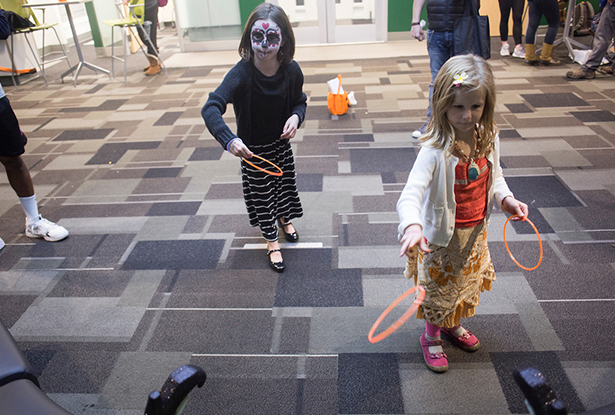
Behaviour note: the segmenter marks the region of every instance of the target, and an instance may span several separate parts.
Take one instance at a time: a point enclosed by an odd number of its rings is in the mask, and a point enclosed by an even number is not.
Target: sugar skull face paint
[[[280,48],[282,38],[281,31],[278,25],[269,19],[267,20],[259,20],[254,23],[251,34],[251,42],[252,48],[256,56],[261,59],[270,56],[276,56]]]

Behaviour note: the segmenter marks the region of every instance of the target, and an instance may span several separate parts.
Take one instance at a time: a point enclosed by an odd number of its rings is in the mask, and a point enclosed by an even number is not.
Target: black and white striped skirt
[[[279,166],[283,172],[283,176],[274,176],[260,171],[242,161],[242,176],[244,197],[251,225],[260,227],[264,238],[271,242],[278,239],[278,230],[276,221],[281,218],[287,221],[303,216],[303,212],[296,184],[294,160],[289,139],[278,139],[271,144],[250,145],[250,150],[255,154]],[[258,159],[254,158],[249,161],[262,168],[272,171],[278,171],[274,167]]]

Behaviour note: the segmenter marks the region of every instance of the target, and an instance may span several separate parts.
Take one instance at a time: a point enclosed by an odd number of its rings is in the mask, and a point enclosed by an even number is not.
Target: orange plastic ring
[[[540,249],[540,257],[538,262],[535,267],[529,268],[521,265],[514,257],[509,248],[506,238],[506,227],[509,220],[514,217],[520,217],[517,215],[511,215],[506,221],[504,225],[503,234],[504,242],[507,250],[513,262],[521,268],[525,270],[530,271],[537,269],[541,263],[543,258],[543,251],[542,242],[538,231],[535,225],[528,219],[524,217],[524,221],[526,221],[531,225],[535,232],[538,238]]]
[[[368,340],[372,343],[376,343],[387,337],[395,331],[408,320],[408,318],[416,312],[423,301],[425,296],[425,291],[423,287],[419,285],[416,285],[408,290],[399,297],[381,314],[372,327],[368,335]],[[404,314],[395,322],[389,327],[381,333],[374,337],[373,336],[374,332],[382,321],[389,313],[395,307],[403,300],[411,294],[419,290],[419,295]]]
[[[278,170],[278,172],[264,169],[252,163],[246,159],[242,157],[243,162],[244,161],[251,166],[265,173],[278,177],[283,175],[283,173],[282,169],[273,163],[257,155],[253,155],[253,157],[257,158],[267,163],[268,163]]]

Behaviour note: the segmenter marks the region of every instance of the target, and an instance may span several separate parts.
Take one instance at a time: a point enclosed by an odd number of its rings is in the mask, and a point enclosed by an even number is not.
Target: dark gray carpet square
[[[344,137],[344,142],[373,142],[374,140],[373,134],[345,134]]]
[[[521,97],[525,99],[531,105],[536,108],[559,107],[576,107],[591,106],[587,102],[572,93],[543,93],[541,94],[521,94]]]
[[[148,169],[146,173],[144,174],[143,178],[175,178],[181,173],[182,169],[181,167],[176,167],[172,168],[152,168]]]
[[[615,303],[611,301],[598,301],[576,302],[564,302],[542,303],[541,305],[555,331],[566,349],[566,359],[588,362],[592,361],[607,362],[615,362],[615,350],[607,345],[615,344],[615,320],[613,316],[615,312]],[[587,341],[593,332],[598,336],[599,341]]]
[[[221,157],[224,151],[222,147],[197,147],[192,154],[189,159],[189,161],[212,160],[219,160]]]
[[[303,353],[309,353],[310,318],[294,317],[285,317],[283,321],[281,339],[279,349],[279,353],[286,353],[290,354]]]
[[[152,338],[148,346],[148,351],[184,351],[193,353],[252,354],[270,354],[274,322],[270,310],[222,310],[195,311],[173,310],[163,312]]]
[[[521,138],[520,134],[514,129],[501,129],[503,130],[499,130],[499,135],[500,139],[516,139]]]
[[[68,271],[57,283],[48,295],[50,297],[120,297],[126,287],[132,276],[132,272],[116,271],[85,271]]]
[[[398,244],[397,237],[397,224],[362,224],[358,223],[356,224],[351,223],[343,225],[343,246],[381,246],[386,245],[386,246]]]
[[[105,235],[71,235],[62,241],[55,242],[52,244],[42,239],[36,239],[34,245],[30,247],[29,251],[30,257],[34,258],[57,257],[80,257],[84,258],[91,256]]]
[[[154,149],[158,147],[159,143],[157,142],[133,142],[129,143],[105,143],[98,151],[85,165],[109,164],[116,163],[128,150],[149,149]]]
[[[2,323],[9,329],[18,321],[21,316],[32,304],[38,296],[36,295],[0,295],[0,304],[2,304]]]
[[[505,106],[509,109],[511,113],[531,113],[534,111],[526,105],[521,103],[522,104],[505,104]]]
[[[296,174],[296,180],[297,188],[299,192],[321,192],[323,187],[323,179],[324,175],[321,173],[314,173],[312,174],[307,173],[303,174]]]
[[[361,270],[357,269],[312,269],[311,271],[296,267],[293,263],[287,260],[287,249],[284,254],[287,265],[287,271],[279,276],[274,305],[278,307],[358,307],[363,305],[363,298]]]
[[[108,234],[104,238],[96,248],[92,254],[92,259],[87,263],[87,268],[116,267],[121,258],[133,241],[135,236],[134,234]]]
[[[160,202],[162,203],[153,203],[150,209],[145,216],[191,216],[196,214],[202,202],[170,202],[166,203]]]
[[[242,183],[239,182],[235,183],[213,183],[209,188],[205,197],[206,200],[227,199],[238,199],[243,198],[243,192]]]
[[[340,354],[338,358],[338,408],[340,414],[404,414],[403,400],[401,392],[401,382],[399,374],[399,364],[397,354],[363,354]]]
[[[172,292],[168,303],[168,307],[241,308],[262,308],[271,307],[274,301],[277,279],[268,272],[252,270],[234,270],[223,269],[214,271],[200,270],[184,270],[178,273],[167,289]]]
[[[115,111],[129,100],[124,99],[119,100],[107,100],[97,107],[71,107],[61,108],[59,112],[82,112],[105,111]]]
[[[143,270],[152,269],[213,269],[216,267],[225,242],[224,240],[171,240],[167,241],[141,241],[137,243],[124,264],[121,269]]]
[[[568,378],[566,372],[562,366],[556,353],[552,352],[499,352],[491,353],[491,358],[511,413],[529,413],[525,404],[525,399],[523,394],[514,380],[512,374],[514,370],[518,368],[533,367],[537,368],[547,377],[557,396],[565,401],[569,413],[579,413],[584,411],[585,409]]]
[[[68,141],[91,140],[98,140],[105,139],[110,133],[115,130],[103,128],[102,129],[74,130],[65,130],[52,140],[55,141]]]
[[[529,176],[525,177],[507,177],[506,180],[510,189],[514,194],[516,199],[528,204],[535,208],[552,207],[565,207],[582,206],[582,204],[562,182],[555,176]]]
[[[535,226],[539,233],[543,234],[546,233],[554,233],[554,231],[548,222],[544,217],[538,208],[534,205],[530,205],[528,211],[528,218]],[[532,227],[528,222],[524,221],[516,221],[510,220],[507,226],[512,226],[517,234],[531,234],[536,233]]]
[[[183,112],[165,112],[154,124],[154,126],[158,126],[173,125],[183,114]]]
[[[615,298],[615,285],[611,283],[615,278],[615,269],[607,263],[562,264],[550,259],[526,277],[536,296],[540,300],[576,299],[591,300],[607,300]],[[583,288],[579,290],[579,275],[583,275],[584,272],[592,276],[591,284],[583,284]]]
[[[199,78],[206,77],[212,70],[213,69],[208,67],[206,68],[190,68],[186,70],[184,74],[181,75],[181,78],[190,77],[194,77]]]
[[[609,111],[590,111],[576,112],[577,111],[569,113],[578,119],[583,122],[611,122],[615,121],[615,114]]]
[[[350,149],[350,155],[351,167],[352,173],[375,173],[388,172],[405,171],[410,170],[416,158],[416,150],[411,148],[397,148],[393,149],[379,148],[371,149]]]

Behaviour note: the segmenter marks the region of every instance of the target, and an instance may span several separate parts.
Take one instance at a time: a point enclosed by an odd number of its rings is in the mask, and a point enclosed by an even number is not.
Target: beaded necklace
[[[467,160],[469,160],[468,175],[468,180],[473,181],[477,179],[479,175],[480,171],[479,167],[474,160],[479,156],[482,149],[482,141],[477,133],[476,135],[476,148],[473,156],[471,157],[467,156],[464,152],[458,145],[456,140],[454,144],[455,150]]]

